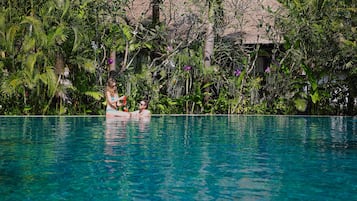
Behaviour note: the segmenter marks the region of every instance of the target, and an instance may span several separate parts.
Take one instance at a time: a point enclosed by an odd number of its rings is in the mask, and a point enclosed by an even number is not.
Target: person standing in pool
[[[109,78],[107,82],[107,85],[105,90],[106,104],[107,104],[106,111],[106,116],[109,117],[130,117],[130,113],[128,112],[119,111],[118,108],[125,105],[124,104],[120,102],[122,101],[127,97],[123,96],[119,97],[116,85],[116,81],[112,78]]]
[[[151,115],[150,109],[149,111],[148,108],[148,101],[144,100],[143,100],[141,101],[140,101],[139,105],[139,109],[133,112],[131,112],[131,115],[134,117],[150,117]]]

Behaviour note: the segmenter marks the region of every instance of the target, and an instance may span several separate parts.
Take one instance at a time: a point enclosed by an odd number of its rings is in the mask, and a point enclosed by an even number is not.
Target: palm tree
[[[5,55],[7,61],[3,66],[9,71],[9,75],[3,79],[1,93],[11,96],[18,94],[24,99],[22,108],[26,106],[34,113],[47,113],[49,106],[53,104],[52,100],[56,96],[62,99],[67,97],[65,90],[70,86],[63,85],[64,68],[71,68],[74,72],[77,68],[81,68],[91,73],[95,72],[95,64],[92,60],[92,55],[85,49],[90,49],[87,41],[91,38],[92,29],[90,26],[88,16],[90,16],[88,12],[90,5],[85,6],[74,3],[69,0],[59,1],[50,0],[52,1],[36,2],[36,5],[31,0],[29,15],[27,12],[14,14],[12,7],[14,7],[18,2],[9,3],[8,7],[0,15],[2,19],[10,19],[1,24],[1,44],[4,48]]]

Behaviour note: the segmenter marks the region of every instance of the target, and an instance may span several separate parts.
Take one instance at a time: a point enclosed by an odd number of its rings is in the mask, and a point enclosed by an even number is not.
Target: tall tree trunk
[[[210,67],[212,63],[212,59],[214,47],[214,39],[215,35],[214,30],[215,23],[214,25],[214,20],[215,14],[214,16],[215,4],[216,0],[211,0],[207,3],[209,3],[208,12],[208,21],[206,29],[205,41],[204,48],[204,59],[203,64],[204,62],[204,67],[206,68]],[[206,87],[205,90],[205,95],[204,100],[206,103],[209,99],[210,98],[209,93],[210,90],[209,87]],[[210,81],[206,77],[206,80],[205,79],[204,84],[205,84]]]
[[[114,49],[112,52],[111,50],[109,61],[109,77],[112,77],[116,72],[116,52]]]
[[[160,20],[160,8],[161,0],[152,0],[152,21],[153,25],[155,25],[159,24]]]
[[[214,24],[210,22],[209,22],[207,26],[206,36],[205,37],[204,54],[204,66],[206,67],[210,67],[212,62],[211,61],[213,55],[214,43]]]
[[[58,52],[56,54],[55,69],[56,76],[57,75],[59,75],[63,73],[64,71],[64,59],[62,54]]]
[[[127,67],[127,63],[129,52],[129,42],[130,41],[126,40],[126,44],[124,56],[123,63],[122,61],[121,68],[120,73],[121,73],[125,71]]]

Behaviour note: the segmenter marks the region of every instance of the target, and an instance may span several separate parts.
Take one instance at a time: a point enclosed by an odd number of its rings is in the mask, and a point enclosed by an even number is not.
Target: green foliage
[[[296,107],[298,111],[303,112],[305,112],[307,107],[307,101],[305,99],[299,98],[294,100],[295,106]]]
[[[84,92],[84,94],[93,98],[98,101],[102,99],[103,97],[104,99],[104,97],[103,93],[102,93],[95,91],[86,91],[88,92]]]
[[[305,1],[296,0],[292,1],[281,1],[282,4],[286,6],[288,15],[279,16],[278,25],[284,34],[286,52],[282,56],[284,64],[294,70],[294,74],[301,75],[305,72],[304,79],[300,79],[300,92],[305,88],[312,106],[309,112],[317,114],[324,112],[330,99],[334,99],[334,91],[339,91],[343,88],[350,86],[351,77],[356,76],[352,74],[356,61],[356,30],[356,11],[356,3],[351,1],[317,0]],[[348,87],[345,96],[349,94],[355,94],[355,87]],[[339,86],[331,84],[335,82],[345,83]],[[353,102],[354,97],[351,96],[347,102]],[[353,103],[349,108],[353,114]],[[294,96],[299,103],[300,96]]]
[[[88,38],[92,32],[91,29],[81,26],[76,17],[76,3],[70,4],[69,0],[62,3],[54,1],[37,2],[40,4],[31,4],[32,13],[30,14],[19,12],[13,12],[12,8],[20,5],[13,5],[9,2],[8,8],[2,8],[0,20],[1,34],[0,43],[1,41],[2,58],[1,62],[6,70],[2,76],[1,89],[1,94],[9,98],[20,98],[21,102],[16,103],[11,108],[22,108],[17,111],[23,111],[24,114],[53,113],[55,102],[58,101],[63,105],[60,99],[54,98],[56,96],[67,97],[63,90],[62,81],[64,78],[61,71],[65,66],[69,67],[74,72],[76,67],[81,67],[93,73],[95,69],[92,59],[88,58],[89,55],[83,55],[83,48],[79,45],[79,41],[85,42],[81,36],[86,32]],[[82,60],[74,60],[66,56],[74,56],[80,53]],[[63,109],[60,109],[58,113],[63,114]],[[65,57],[57,57],[62,54]],[[75,52],[77,49],[81,52]]]
[[[104,82],[108,78],[107,59],[111,51],[117,51],[118,74],[114,75],[118,82],[120,95],[128,95],[128,105],[131,111],[136,109],[138,101],[144,99],[150,100],[149,109],[158,114],[201,114],[205,113],[236,114],[332,114],[348,112],[354,113],[354,106],[350,101],[356,98],[357,90],[355,84],[357,80],[356,62],[357,58],[356,4],[351,1],[317,0],[306,1],[298,0],[281,1],[285,8],[284,14],[275,16],[279,33],[283,33],[284,44],[275,44],[271,55],[259,45],[246,47],[215,35],[211,66],[204,66],[203,48],[205,43],[202,29],[192,41],[169,39],[169,28],[162,24],[131,24],[126,19],[124,9],[127,1],[109,1],[104,0],[72,1],[40,0],[32,3],[27,1],[3,1],[0,13],[0,114],[104,114]],[[217,29],[224,28],[223,18],[222,1],[206,1],[212,3],[210,19],[215,25]],[[270,72],[255,72],[258,54],[271,58]],[[340,105],[347,107],[340,111]]]

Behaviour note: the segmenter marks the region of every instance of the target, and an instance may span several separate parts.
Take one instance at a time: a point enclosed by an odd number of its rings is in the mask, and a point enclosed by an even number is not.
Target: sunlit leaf
[[[304,99],[299,98],[299,99],[294,100],[295,106],[298,111],[302,112],[306,111],[307,105],[307,101]]]
[[[96,100],[98,100],[98,101],[102,99],[104,96],[102,92],[91,91],[87,91],[85,92],[84,93],[84,94],[93,98]]]
[[[23,46],[23,50],[26,52],[28,52],[34,49],[35,47],[36,42],[34,38],[27,36],[25,36],[24,39]]]
[[[74,35],[74,39],[72,51],[76,51],[78,48],[80,44],[80,40],[78,35],[79,31],[78,33],[78,28],[76,27],[72,27],[72,28]]]
[[[315,105],[320,99],[320,96],[318,91],[316,91],[311,95],[310,95],[312,99],[312,101]]]
[[[31,54],[27,56],[26,61],[26,71],[28,72],[25,72],[29,74],[27,75],[31,77],[33,75],[34,71],[34,67],[37,60],[37,54]]]

